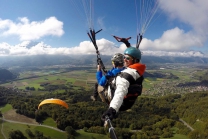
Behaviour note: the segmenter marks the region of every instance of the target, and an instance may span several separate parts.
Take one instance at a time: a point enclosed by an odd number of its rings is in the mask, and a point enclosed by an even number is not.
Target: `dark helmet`
[[[124,51],[125,52],[123,53],[131,56],[139,61],[140,61],[141,57],[141,51],[138,49],[134,47],[130,47],[128,48]]]
[[[113,57],[112,55],[111,61],[114,62],[115,66],[123,66],[124,61],[124,57],[123,54],[119,53],[116,53]]]

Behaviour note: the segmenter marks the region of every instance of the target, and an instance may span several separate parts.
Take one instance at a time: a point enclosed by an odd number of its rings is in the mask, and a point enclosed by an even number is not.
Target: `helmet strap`
[[[114,62],[114,64],[116,68],[120,66],[122,66],[124,65],[118,62]]]
[[[118,67],[119,66],[119,62],[114,62],[115,67]]]
[[[139,59],[135,59],[135,63],[139,63],[141,61]]]

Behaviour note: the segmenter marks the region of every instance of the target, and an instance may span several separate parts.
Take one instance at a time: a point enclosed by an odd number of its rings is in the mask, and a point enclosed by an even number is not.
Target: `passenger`
[[[113,67],[110,71],[108,71],[106,75],[103,75],[102,71],[101,70],[101,66],[99,65],[97,66],[97,70],[96,74],[97,84],[95,84],[95,89],[94,87],[95,91],[93,96],[91,96],[92,101],[93,100],[96,100],[98,95],[98,93],[100,97],[103,102],[105,102],[110,103],[108,102],[107,93],[107,89],[109,85],[109,84],[115,76],[123,70],[124,70],[124,65],[123,67],[124,61],[124,59],[123,54],[119,53],[115,53],[117,54],[113,55],[111,59]]]

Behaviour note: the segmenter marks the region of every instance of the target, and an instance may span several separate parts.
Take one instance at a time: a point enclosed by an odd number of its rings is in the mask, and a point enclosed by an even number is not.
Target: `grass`
[[[0,130],[2,130],[2,120],[0,118]],[[0,139],[4,139],[4,137],[1,133],[0,131]]]
[[[51,126],[56,128],[56,122],[51,118],[46,118],[48,119],[44,120],[42,124],[45,125]]]
[[[94,139],[92,138],[97,139],[110,139],[106,136],[108,135],[96,134],[92,133],[88,133],[83,130],[79,130],[77,131],[80,135],[75,137],[75,139]]]
[[[48,128],[40,126],[27,125],[19,124],[4,122],[3,129],[4,134],[8,137],[9,137],[9,133],[10,131],[19,130],[28,138],[29,138],[25,131],[27,130],[25,129],[30,129],[34,134],[36,129],[37,132],[38,131],[42,132],[44,136],[48,137],[49,135],[51,138],[52,139],[67,139],[67,134],[65,132],[61,132]],[[77,133],[80,135],[75,136],[75,139],[85,139],[96,138],[109,139],[107,135],[97,134],[84,132],[83,130],[77,130]],[[2,136],[2,139],[3,139],[3,135],[0,134],[0,139]],[[49,119],[46,121],[48,122],[51,120]]]
[[[51,138],[52,139],[67,139],[67,134],[65,132],[61,132],[48,128],[40,126],[36,126],[28,125],[19,124],[4,122],[3,125],[3,131],[6,136],[9,137],[9,132],[13,130],[19,130],[28,138],[29,138],[25,132],[26,129],[30,129],[34,134],[35,132],[35,130],[42,132],[44,136],[48,137],[49,135]]]
[[[37,96],[47,94],[45,93],[49,93],[49,91],[30,91],[33,95]]]
[[[195,129],[197,129],[199,131],[204,131],[206,128],[206,122],[198,121],[196,121],[193,125],[192,127]]]
[[[144,83],[143,85],[143,89],[146,90],[150,89],[152,86],[152,85],[148,83]]]
[[[181,134],[176,134],[176,131],[179,129],[175,127],[173,127],[172,130],[173,130],[174,136],[170,138],[168,138],[169,139],[190,139],[186,136]],[[167,138],[159,138],[162,139],[167,139]]]
[[[12,109],[12,105],[8,104],[4,105],[6,106],[0,107],[0,111],[3,113],[4,113]]]
[[[67,134],[65,132],[61,132],[51,129],[39,126],[38,126],[33,129],[44,133],[45,136],[50,136],[51,138],[52,139],[66,139],[67,138]]]
[[[189,139],[187,136],[179,134],[174,134],[174,137],[168,138],[169,139]],[[166,138],[159,138],[162,139],[168,139]]]
[[[60,85],[65,84],[67,86],[69,83],[76,86],[85,86],[87,88],[86,84],[87,76],[83,78],[83,77],[79,75],[81,73],[79,72],[78,72],[74,75],[71,76],[69,71],[68,76],[66,76],[66,73],[64,74],[46,75],[42,77],[35,78],[16,81],[12,83],[11,82],[9,83],[2,84],[2,86],[9,87],[13,87],[14,85],[19,89],[25,89],[25,87],[34,87],[37,91],[39,87],[41,89],[43,89],[44,88],[40,86],[40,84],[45,83],[50,83],[52,85]],[[32,76],[29,73],[25,73],[24,77],[27,77]]]

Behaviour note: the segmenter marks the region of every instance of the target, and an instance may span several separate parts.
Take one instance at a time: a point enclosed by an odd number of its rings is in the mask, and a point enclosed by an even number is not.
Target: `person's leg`
[[[98,100],[97,99],[98,94],[100,98],[101,98],[102,102],[109,104],[110,101],[108,100],[110,100],[108,96],[108,90],[107,89],[103,90],[105,89],[101,86],[97,84],[95,84],[94,89],[94,93],[92,97],[91,95],[91,99],[94,101]]]
[[[97,100],[98,92],[98,83],[96,82],[94,86],[94,92],[92,96],[91,97],[91,98],[93,101]]]
[[[105,96],[104,89],[102,86],[98,86],[98,92],[100,99],[101,97],[102,102],[106,102]]]

